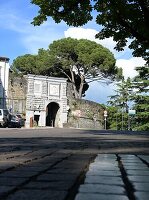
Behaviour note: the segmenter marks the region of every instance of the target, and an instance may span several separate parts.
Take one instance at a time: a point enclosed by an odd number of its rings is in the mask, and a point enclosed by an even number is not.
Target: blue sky
[[[117,52],[113,49],[115,44],[112,39],[113,38],[102,40],[104,41],[95,40],[95,34],[100,30],[100,26],[95,23],[95,21],[92,21],[82,27],[76,28],[67,26],[64,22],[57,24],[50,18],[45,23],[38,27],[34,27],[31,23],[32,20],[36,15],[38,11],[38,7],[30,3],[30,0],[1,0],[0,7],[0,56],[5,56],[10,58],[10,65],[16,57],[29,53],[30,54],[36,54],[39,48],[43,48],[47,49],[49,44],[56,40],[66,37],[81,38],[89,39],[97,42],[110,49],[113,53],[117,61],[117,66],[123,67],[125,77],[132,77],[136,74],[134,70],[134,66],[141,66],[145,63],[142,58],[133,58],[130,50],[126,47],[125,51],[121,52]],[[113,85],[105,85],[98,83],[92,83],[87,93],[86,98],[93,101],[101,103],[106,103],[107,99],[107,96],[113,94]]]

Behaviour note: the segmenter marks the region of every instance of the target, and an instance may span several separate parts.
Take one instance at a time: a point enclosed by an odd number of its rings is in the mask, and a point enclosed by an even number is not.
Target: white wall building
[[[28,75],[27,78],[27,84],[26,115],[26,127],[31,127],[33,126],[32,122],[36,122],[38,126],[64,127],[63,126],[63,124],[67,122],[67,98],[66,93],[67,79],[63,78],[51,77],[46,76]]]
[[[9,71],[10,66],[9,63],[9,58],[5,57],[0,57],[0,108],[6,108],[6,100],[8,93],[8,87]]]

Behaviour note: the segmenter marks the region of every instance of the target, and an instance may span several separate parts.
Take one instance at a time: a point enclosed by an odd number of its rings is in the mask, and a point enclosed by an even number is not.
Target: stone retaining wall
[[[9,78],[8,91],[7,104],[7,108],[13,112],[14,113],[18,113],[25,114],[26,108],[26,97],[27,85],[27,81],[25,77],[11,77]]]
[[[100,104],[87,100],[82,99],[78,100],[73,99],[69,99],[69,107],[70,107],[68,115],[68,123],[64,125],[67,127],[84,128],[99,129],[103,129],[104,120],[103,117],[103,113],[104,109]]]

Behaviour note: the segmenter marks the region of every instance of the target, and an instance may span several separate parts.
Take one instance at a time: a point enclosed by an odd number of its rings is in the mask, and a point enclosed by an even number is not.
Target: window
[[[41,81],[35,81],[34,84],[34,94],[37,95],[41,95],[42,91],[42,85]]]
[[[50,84],[49,87],[49,95],[58,96],[59,96],[60,89],[60,85],[58,84]]]
[[[3,110],[4,116],[7,116],[9,114],[8,110]]]

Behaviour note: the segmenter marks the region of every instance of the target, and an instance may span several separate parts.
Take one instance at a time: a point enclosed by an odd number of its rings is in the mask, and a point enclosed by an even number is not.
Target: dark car
[[[21,126],[24,126],[25,124],[25,120],[20,114],[16,114],[17,119],[18,119]]]
[[[9,120],[8,127],[16,128],[20,128],[24,126],[25,122],[25,121],[20,114],[15,114],[17,115],[11,115],[11,119]]]

